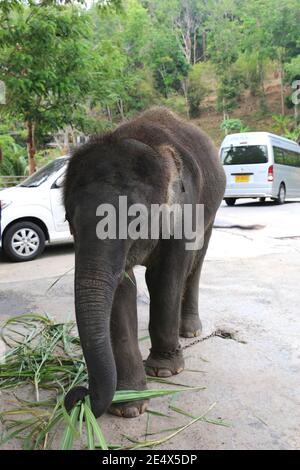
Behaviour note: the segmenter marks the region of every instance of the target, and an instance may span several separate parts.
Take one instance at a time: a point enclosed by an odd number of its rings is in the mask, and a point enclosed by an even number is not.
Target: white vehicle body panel
[[[46,227],[48,236],[48,243],[66,242],[74,240],[70,232],[68,223],[65,219],[65,212],[62,199],[62,188],[55,187],[55,181],[65,173],[68,160],[66,159],[66,163],[63,167],[51,174],[45,182],[36,187],[26,187],[18,186],[0,190],[0,201],[9,204],[1,210],[1,235],[4,233],[6,228],[12,223],[16,222],[21,219],[37,219]],[[1,245],[2,236],[0,239],[0,247]]]

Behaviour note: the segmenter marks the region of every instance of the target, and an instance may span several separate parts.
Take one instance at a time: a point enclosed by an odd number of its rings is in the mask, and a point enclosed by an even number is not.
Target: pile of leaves
[[[90,402],[88,397],[78,404],[69,415],[64,408],[63,399],[68,390],[76,385],[86,385],[87,381],[86,369],[74,323],[75,322],[55,323],[46,316],[27,314],[9,319],[2,328],[1,338],[7,349],[0,363],[0,391],[9,390],[14,399],[13,405],[0,413],[0,417],[3,429],[0,438],[1,446],[13,439],[20,440],[24,449],[51,449],[54,445],[54,439],[58,436],[60,449],[72,449],[77,439],[88,449],[133,449],[157,446],[171,439],[197,421],[203,421],[213,424],[228,426],[221,420],[208,419],[207,415],[214,405],[210,406],[208,410],[200,416],[193,416],[170,403],[169,407],[172,411],[192,418],[183,426],[159,430],[163,437],[139,440],[125,435],[129,445],[111,444],[107,442],[101,429],[91,410]],[[172,382],[166,379],[148,377],[149,381],[156,381],[161,384],[172,385],[172,388],[163,388],[140,391],[117,391],[112,402],[117,403],[172,395],[174,397],[183,392],[202,390],[206,387],[190,387]],[[27,400],[19,397],[24,394],[24,390],[33,394],[35,399]],[[147,410],[148,415],[152,415],[169,417],[169,415],[153,410]],[[145,432],[148,437],[156,433]]]

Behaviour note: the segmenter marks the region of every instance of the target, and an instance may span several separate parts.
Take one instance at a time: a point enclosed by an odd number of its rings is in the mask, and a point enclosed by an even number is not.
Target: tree
[[[225,0],[219,3],[210,2],[210,14],[207,23],[208,34],[207,38],[208,50],[207,48],[209,58],[215,66],[219,84],[218,89],[218,106],[223,112],[223,119],[228,119],[228,113],[232,111],[236,105],[236,100],[240,93],[241,89],[241,78],[235,67],[240,51],[241,30],[239,17],[236,15],[239,10],[234,0]]]
[[[189,69],[189,65],[186,61],[182,51],[178,48],[174,34],[165,28],[162,27],[155,30],[151,42],[151,47],[148,60],[149,66],[153,71],[157,90],[166,98],[168,98],[169,94],[175,91],[179,92],[182,88],[182,82],[187,77]]]
[[[289,107],[293,107],[294,111],[294,119],[296,127],[299,123],[300,95],[300,54],[291,60],[285,67],[286,77],[288,83],[292,85],[293,92],[291,96],[288,100]]]
[[[111,14],[104,17],[102,13],[93,8],[90,12],[93,20],[93,53],[90,110],[89,115],[97,110],[107,115],[107,121],[105,127],[112,126],[115,122],[134,112],[142,109],[153,102],[155,96],[152,75],[147,64],[149,55],[152,27],[151,22],[146,10],[136,0],[132,0],[128,3],[126,11],[121,11],[116,14]]]
[[[188,93],[189,113],[191,117],[197,117],[199,114],[199,107],[204,98],[207,96],[210,90],[207,83],[203,77],[203,72],[205,68],[206,64],[202,62],[194,65],[190,70],[188,78],[189,82]]]
[[[206,39],[205,20],[207,16],[207,6],[205,0],[170,0],[166,3],[159,0],[144,0],[144,4],[154,19],[156,27],[156,34],[160,34],[161,38],[160,42],[161,46],[163,37],[168,50],[161,58],[158,70],[160,76],[161,82],[166,84],[165,89],[165,96],[167,97],[170,90],[166,91],[171,77],[178,67],[173,67],[176,63],[175,58],[180,60],[181,64],[180,89],[184,96],[186,103],[186,111],[189,116],[189,81],[188,74],[190,67],[206,57]]]
[[[229,132],[234,133],[249,132],[249,128],[239,119],[224,119],[220,126],[220,129],[224,131],[224,132],[226,136]]]
[[[271,57],[279,62],[279,70],[281,82],[281,102],[282,114],[285,115],[285,100],[284,93],[285,71],[285,63],[299,51],[299,44],[298,46],[300,34],[300,13],[298,0],[287,0],[283,2],[276,0],[276,2],[268,0],[268,4],[270,8],[271,14],[268,15],[268,20],[266,26],[270,34],[273,51]]]
[[[284,116],[285,112],[285,64],[290,61],[292,57],[296,56],[299,52],[300,22],[300,12],[298,0],[286,0],[283,2],[280,0],[253,0],[247,3],[247,7],[243,9],[244,13],[243,17],[244,21],[243,26],[246,50],[256,51],[260,65],[265,58],[278,62],[281,88],[280,86],[281,111]]]
[[[177,45],[180,49],[188,64],[193,65],[205,57],[205,39],[202,38],[206,32],[205,26],[205,22],[208,15],[207,1],[203,0],[170,0],[166,2],[159,0],[144,0],[143,3],[151,14],[159,24],[163,24],[168,28],[172,30],[175,35],[177,41]]]
[[[29,9],[23,6],[8,16],[6,22],[9,27],[2,30],[0,37],[0,56],[1,60],[0,77],[6,84],[7,96],[4,112],[26,123],[29,170],[30,174],[34,172],[36,167],[35,158],[36,147],[35,142],[35,133],[37,129],[46,131],[58,129],[72,122],[72,114],[80,105],[84,99],[89,89],[89,62],[90,54],[87,42],[89,31],[88,17],[84,11],[70,7],[43,6],[42,8],[33,5]]]

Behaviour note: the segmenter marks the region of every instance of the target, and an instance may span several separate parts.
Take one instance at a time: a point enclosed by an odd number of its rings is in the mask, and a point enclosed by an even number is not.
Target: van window
[[[274,156],[274,160],[276,164],[279,164],[284,165],[285,163],[285,158],[283,149],[277,147],[273,147]]]
[[[295,152],[284,149],[277,147],[273,147],[274,155],[274,159],[275,163],[283,165],[291,166],[296,167],[300,167],[300,153]]]
[[[248,145],[246,146],[232,146],[227,148],[223,148],[221,156],[224,165],[229,165],[252,164],[260,164],[268,162],[268,153],[267,146],[261,145]]]

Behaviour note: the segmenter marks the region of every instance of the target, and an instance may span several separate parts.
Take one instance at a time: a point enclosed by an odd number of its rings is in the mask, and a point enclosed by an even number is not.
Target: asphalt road
[[[186,366],[190,369],[201,369],[202,373],[183,372],[174,381],[192,385],[205,385],[205,391],[180,396],[176,404],[197,416],[204,412],[212,403],[217,402],[209,417],[224,419],[230,426],[225,427],[199,422],[160,448],[171,449],[300,449],[300,315],[299,311],[300,251],[300,202],[290,202],[283,206],[245,201],[234,207],[221,206],[216,219],[216,224],[204,267],[200,288],[200,309],[204,330],[201,338],[181,341],[185,348]],[[45,313],[59,320],[74,318],[73,293],[73,270],[74,262],[73,245],[68,245],[48,247],[40,258],[31,262],[13,264],[0,259],[0,322],[11,316],[28,312]],[[147,415],[128,421],[108,415],[101,418],[103,429],[110,442],[125,442],[123,432],[138,437],[145,436]],[[140,266],[136,270],[138,282],[139,329],[144,337],[148,321],[148,295],[144,280],[144,270]],[[171,422],[166,418],[151,417],[150,425],[151,431],[167,428],[188,421],[184,416],[176,415]],[[152,400],[151,408],[169,413],[167,399]],[[144,340],[141,344],[143,356],[147,356],[149,342]],[[17,442],[6,446],[19,447]]]

